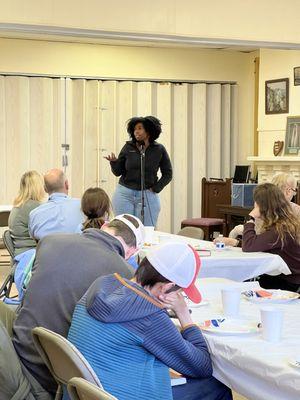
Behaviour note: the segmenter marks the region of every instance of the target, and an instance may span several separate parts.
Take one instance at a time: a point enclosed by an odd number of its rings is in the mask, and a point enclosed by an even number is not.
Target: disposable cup
[[[151,243],[149,244],[153,243],[154,239],[154,226],[145,226],[145,243]]]
[[[280,341],[282,332],[283,320],[283,310],[273,307],[265,307],[260,309],[261,314],[262,332],[263,339],[270,342],[275,343]]]
[[[241,294],[240,290],[236,288],[225,288],[221,291],[222,295],[223,313],[223,315],[229,317],[236,317],[239,315],[239,311]]]

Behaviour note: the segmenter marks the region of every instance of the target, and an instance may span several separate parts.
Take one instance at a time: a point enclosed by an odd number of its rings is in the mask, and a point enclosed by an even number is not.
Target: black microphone
[[[145,142],[142,140],[141,141],[137,141],[138,147],[140,152],[143,153],[144,151]]]

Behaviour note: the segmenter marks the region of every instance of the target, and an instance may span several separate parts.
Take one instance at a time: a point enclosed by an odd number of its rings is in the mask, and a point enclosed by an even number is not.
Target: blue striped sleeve
[[[154,355],[167,366],[186,376],[196,378],[205,378],[212,376],[212,366],[209,352],[205,341],[199,328],[195,326],[191,326],[185,329],[181,334],[167,315],[159,312],[157,315],[152,317],[152,323],[145,333],[144,341],[143,345],[148,351]]]

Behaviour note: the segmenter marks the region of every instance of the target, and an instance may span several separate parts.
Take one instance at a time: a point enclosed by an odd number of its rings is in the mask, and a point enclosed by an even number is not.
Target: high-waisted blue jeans
[[[112,199],[113,208],[115,215],[123,214],[124,213],[133,215],[141,219],[141,191],[137,190],[133,190],[118,184]],[[144,219],[144,226],[156,226],[158,217],[160,210],[160,202],[158,194],[153,192],[149,190],[144,191],[145,198]]]

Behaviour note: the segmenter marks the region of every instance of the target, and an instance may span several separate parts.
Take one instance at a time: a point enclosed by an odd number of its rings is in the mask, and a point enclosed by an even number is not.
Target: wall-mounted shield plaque
[[[275,141],[274,144],[273,148],[273,152],[274,156],[278,156],[282,151],[284,146],[284,141]]]

